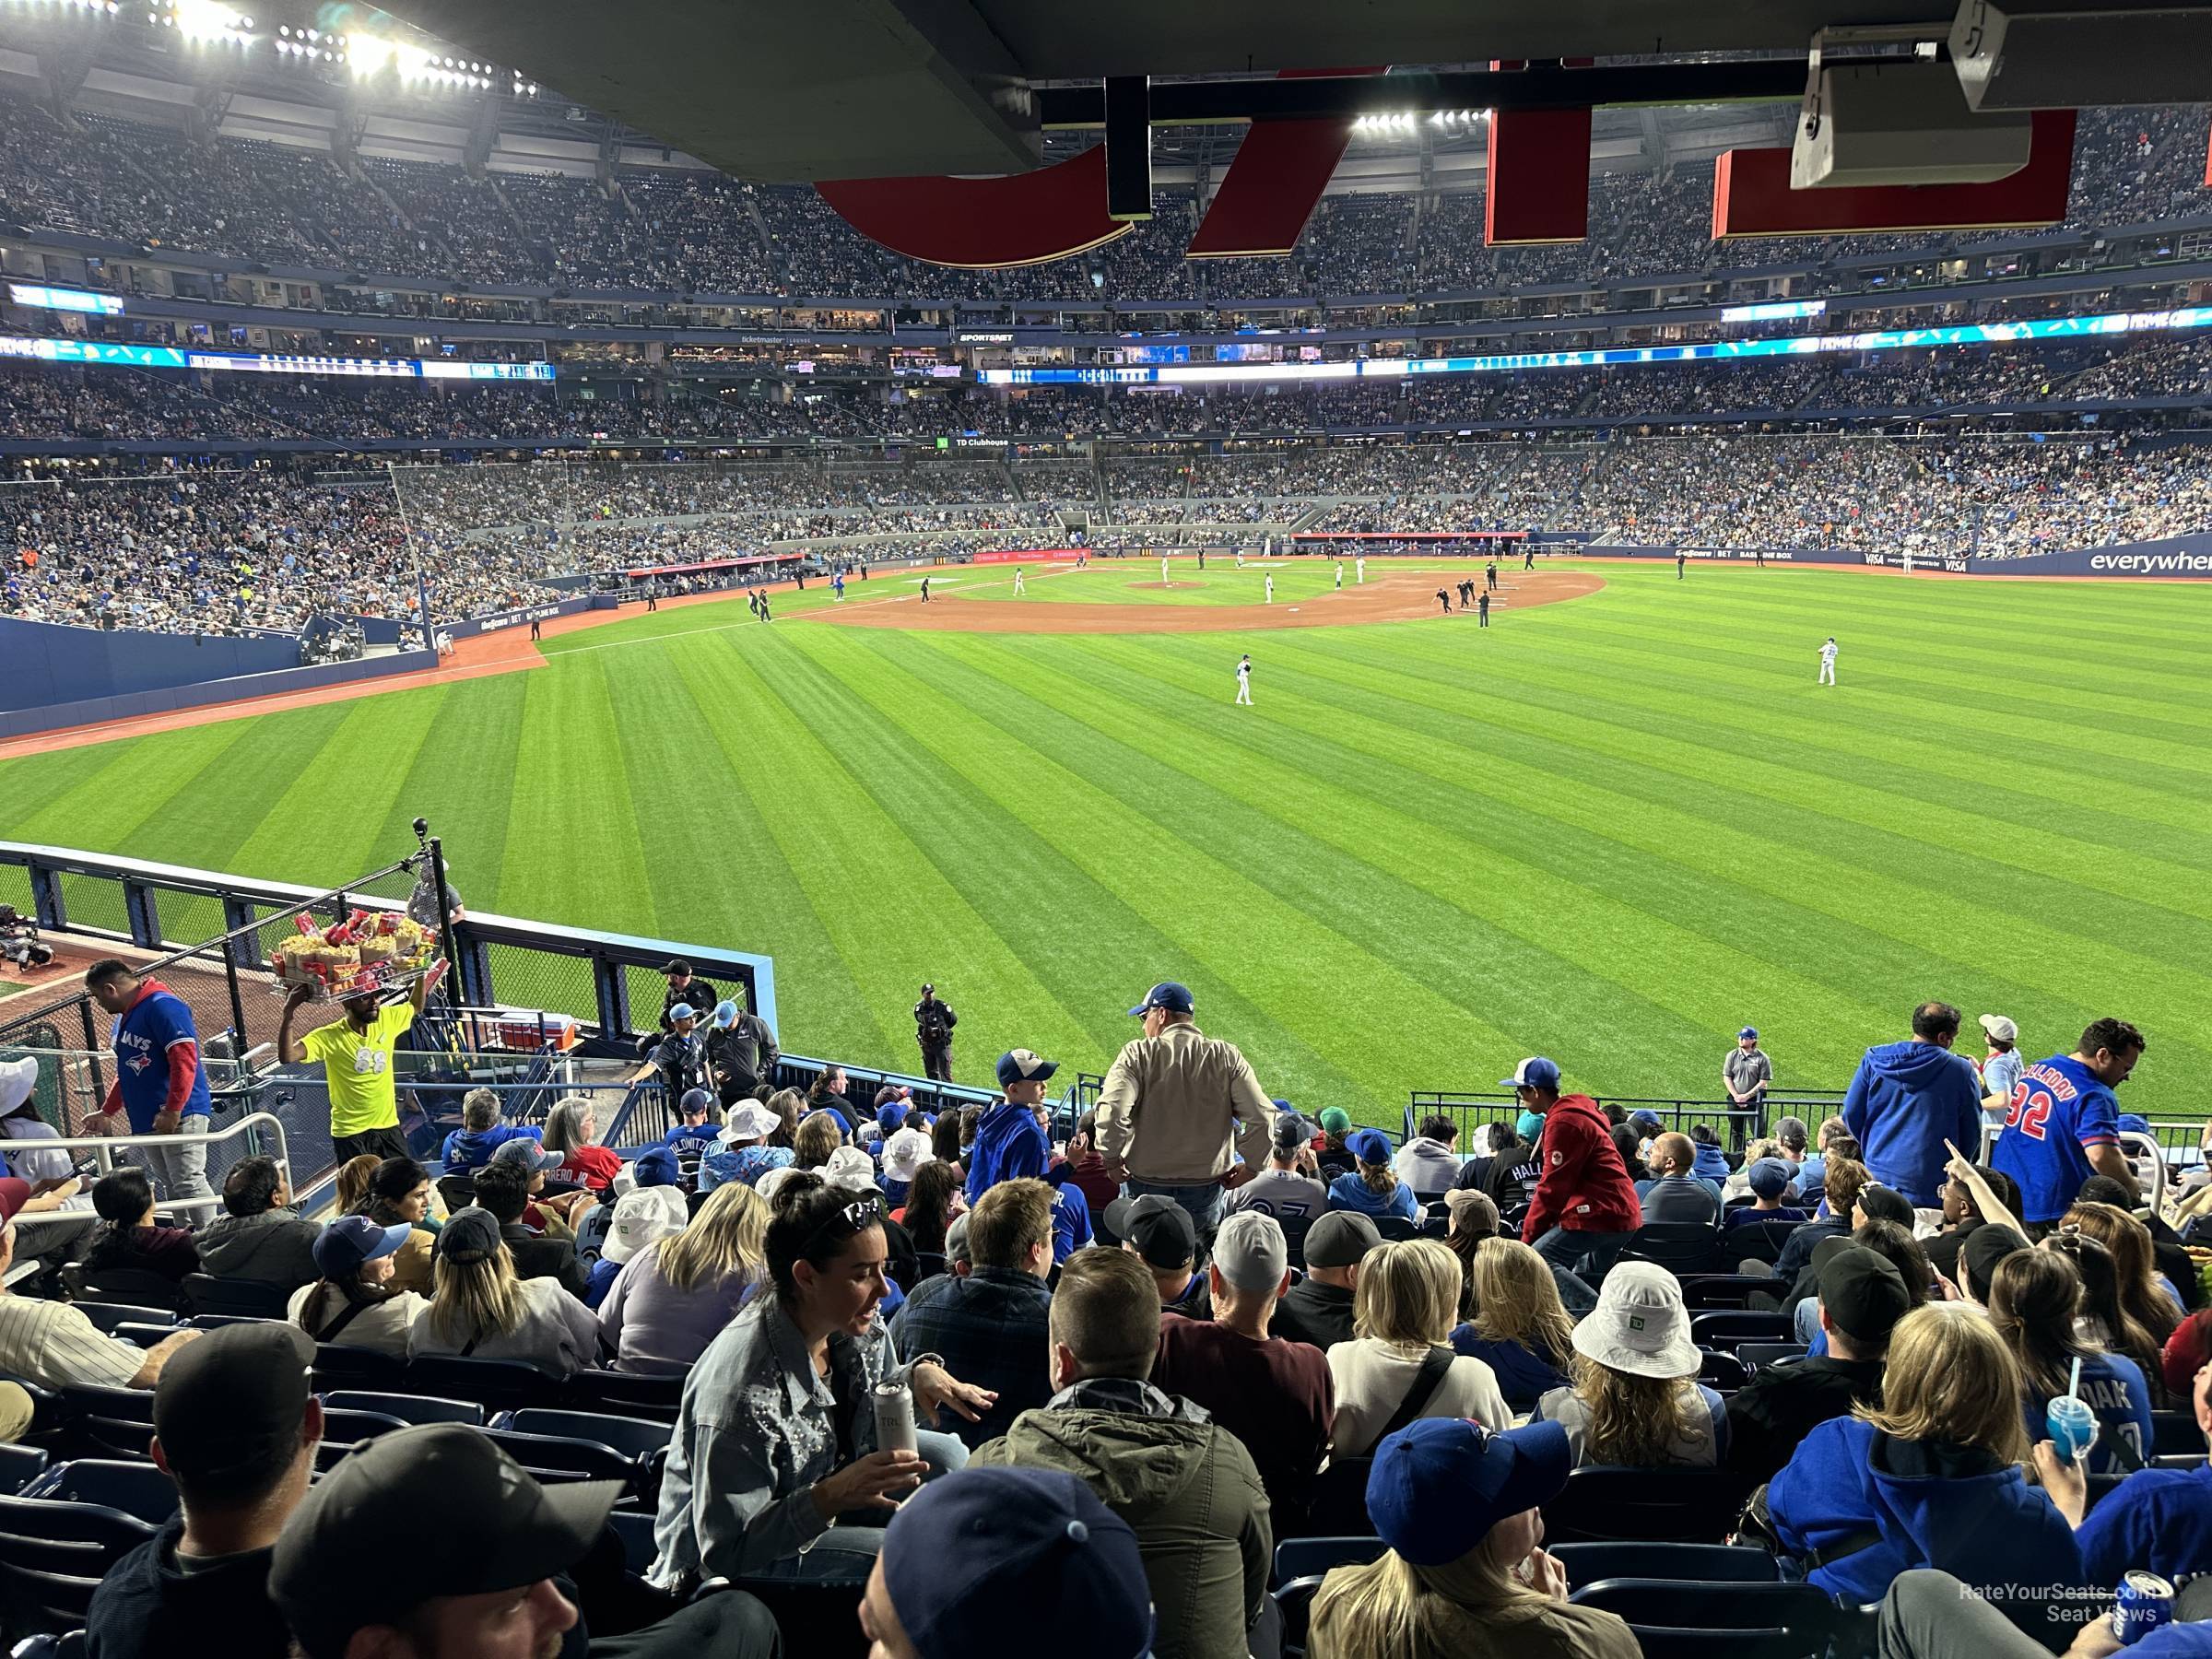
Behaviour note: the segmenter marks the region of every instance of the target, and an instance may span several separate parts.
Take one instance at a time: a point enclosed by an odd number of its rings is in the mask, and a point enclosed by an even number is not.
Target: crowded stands
[[[621,1636],[625,1653],[907,1653],[944,1659],[1020,1607],[1058,1621],[1077,1653],[1435,1659],[1474,1652],[1646,1655],[1735,1634],[1773,1654],[2056,1653],[2082,1628],[2171,1618],[2155,1652],[2187,1652],[2212,1535],[2212,1370],[2196,1225],[2202,1159],[2155,1150],[2115,1096],[2153,1042],[2125,1020],[2104,1018],[2031,1064],[2013,1021],[1924,1002],[1902,1041],[1877,1042],[1818,1128],[1766,1104],[1774,1067],[1747,1027],[1726,1052],[1727,1101],[1630,1112],[1591,1098],[1549,1057],[1513,1065],[1494,1122],[1434,1112],[1396,1135],[1265,1094],[1266,1058],[1200,1031],[1187,987],[1156,984],[1094,1096],[1062,1095],[1053,1061],[1023,1049],[1000,1056],[991,1103],[928,1110],[903,1087],[857,1088],[836,1067],[745,1084],[725,1046],[680,1100],[656,1091],[710,989],[672,965],[664,1030],[641,1039],[652,1083],[602,1129],[586,1096],[508,1116],[499,1091],[477,1088],[395,1156],[355,1158],[325,1210],[303,1215],[276,1159],[243,1158],[222,1179],[219,1216],[191,1227],[163,1212],[175,1164],[134,1151],[90,1187],[90,1227],[38,1227],[31,1162],[0,1182],[0,1610],[17,1632],[87,1628],[92,1653],[362,1655],[394,1630],[468,1644],[476,1618],[521,1620],[537,1652]],[[378,1575],[348,1571],[372,1534],[432,1512],[497,1547],[406,1551]],[[27,1060],[0,1072],[0,1117],[34,1111]]]

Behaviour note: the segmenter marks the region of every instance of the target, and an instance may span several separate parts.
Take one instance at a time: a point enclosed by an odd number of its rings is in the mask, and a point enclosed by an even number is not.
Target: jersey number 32
[[[2016,1085],[2012,1093],[2006,1121],[2006,1128],[2016,1128],[2028,1136],[2040,1141],[2045,1138],[2045,1124],[2055,1102],[2047,1091],[2022,1082]]]

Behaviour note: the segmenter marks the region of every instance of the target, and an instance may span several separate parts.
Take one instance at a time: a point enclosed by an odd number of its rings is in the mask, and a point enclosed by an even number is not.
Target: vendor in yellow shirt
[[[335,1166],[364,1154],[382,1159],[412,1157],[398,1124],[394,1053],[398,1039],[411,1028],[447,965],[441,959],[414,986],[406,1000],[385,1005],[376,991],[345,997],[342,1018],[295,1040],[290,1028],[296,1012],[313,994],[313,985],[298,985],[286,1004],[278,1033],[279,1058],[286,1065],[317,1062],[325,1067]]]

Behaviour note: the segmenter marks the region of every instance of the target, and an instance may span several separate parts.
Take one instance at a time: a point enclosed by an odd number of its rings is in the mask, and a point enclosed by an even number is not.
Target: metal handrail
[[[0,1153],[37,1150],[92,1151],[103,1175],[115,1169],[114,1150],[135,1147],[173,1147],[181,1144],[200,1143],[212,1146],[248,1133],[274,1132],[276,1149],[272,1155],[289,1185],[291,1173],[286,1133],[282,1122],[272,1113],[256,1112],[218,1130],[109,1136],[64,1136],[0,1142]],[[219,1195],[212,1194],[203,1198],[160,1199],[159,1207],[171,1212],[209,1210],[222,1204]]]

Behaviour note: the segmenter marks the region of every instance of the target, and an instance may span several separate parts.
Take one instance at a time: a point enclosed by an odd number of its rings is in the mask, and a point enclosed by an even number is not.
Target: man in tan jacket
[[[1194,1023],[1192,993],[1181,982],[1156,983],[1131,1014],[1144,1020],[1144,1036],[1126,1044],[1109,1068],[1098,1101],[1099,1148],[1110,1177],[1122,1182],[1124,1196],[1159,1194],[1173,1197],[1189,1214],[1202,1238],[1210,1238],[1223,1213],[1225,1192],[1265,1167],[1274,1106],[1236,1045],[1205,1037]]]

